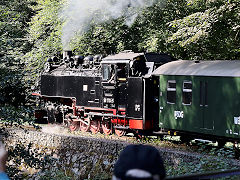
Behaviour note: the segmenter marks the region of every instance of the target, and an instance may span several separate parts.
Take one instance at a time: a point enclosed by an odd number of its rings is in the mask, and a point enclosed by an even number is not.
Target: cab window
[[[111,75],[110,70],[110,65],[106,64],[103,64],[102,66],[103,74],[102,72],[103,76],[103,80],[109,80]]]
[[[120,78],[126,78],[126,64],[122,63],[118,63],[120,64],[117,64],[117,77]]]

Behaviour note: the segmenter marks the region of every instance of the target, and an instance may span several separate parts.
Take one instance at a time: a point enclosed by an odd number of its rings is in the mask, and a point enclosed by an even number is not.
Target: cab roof
[[[225,60],[199,61],[183,60],[179,60],[177,61],[173,61],[165,64],[156,69],[152,74],[156,76],[159,75],[175,75],[194,76],[212,76],[233,77],[240,77],[240,60]]]
[[[124,51],[117,54],[113,55],[110,55],[104,58],[103,59],[101,62],[102,63],[128,63],[135,58],[141,56],[145,54],[143,53],[135,53],[131,51]]]
[[[150,52],[144,53],[134,53],[134,52],[130,50],[126,50],[124,51],[114,55],[110,55],[104,58],[103,59],[101,63],[128,63],[138,57],[140,57],[146,61],[147,62],[153,62],[157,64],[163,64],[171,61],[175,61],[176,59],[173,57],[167,54],[161,53],[154,53]]]

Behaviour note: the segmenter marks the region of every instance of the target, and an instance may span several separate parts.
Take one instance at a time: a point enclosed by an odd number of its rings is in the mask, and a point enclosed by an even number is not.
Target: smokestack
[[[70,59],[70,58],[72,55],[72,51],[70,50],[64,50],[63,53],[63,59]]]

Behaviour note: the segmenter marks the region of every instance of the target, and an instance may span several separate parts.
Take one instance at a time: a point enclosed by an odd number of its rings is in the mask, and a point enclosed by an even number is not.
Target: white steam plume
[[[112,19],[116,19],[122,16],[124,16],[126,20],[126,25],[131,26],[138,14],[138,10],[153,5],[156,0],[68,0],[66,5],[61,13],[61,16],[65,21],[62,32],[62,41],[64,49],[68,49],[69,42],[76,33],[82,33],[86,31],[89,27],[92,22],[96,24],[104,22]]]
[[[68,130],[60,125],[53,124],[49,124],[47,125],[43,127],[42,127],[41,131],[46,133],[55,134],[67,134],[68,132]]]

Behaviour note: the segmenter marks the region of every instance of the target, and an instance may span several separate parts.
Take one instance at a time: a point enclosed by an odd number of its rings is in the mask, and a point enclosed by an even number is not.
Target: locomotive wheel
[[[90,130],[92,133],[93,134],[97,134],[100,130],[100,121],[98,120],[93,120],[92,122],[91,120],[90,126]]]
[[[73,115],[74,114],[70,113],[65,116],[66,120],[65,122],[64,120],[64,124],[67,125],[68,128],[72,131],[74,131],[78,129],[79,127],[79,121],[75,121],[73,120],[77,120],[72,118]]]
[[[109,135],[112,133],[112,129],[111,124],[109,121],[103,121],[102,124],[102,129],[104,133],[104,134]]]
[[[77,121],[72,121],[71,123],[70,121],[69,128],[71,131],[76,131],[79,127],[79,122]]]
[[[115,130],[115,134],[120,137],[125,135],[126,134],[126,130],[116,129]]]
[[[86,132],[89,131],[90,127],[90,121],[89,117],[87,117],[82,120],[85,122],[81,122],[80,120],[80,129],[82,132]]]

